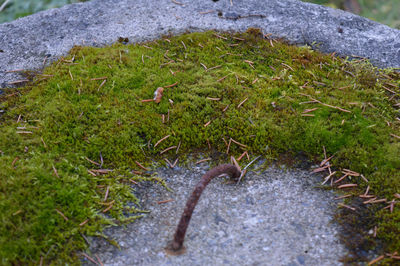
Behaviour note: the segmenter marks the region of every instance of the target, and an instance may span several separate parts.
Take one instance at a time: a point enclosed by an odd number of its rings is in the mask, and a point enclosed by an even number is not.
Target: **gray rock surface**
[[[213,29],[227,31],[243,31],[250,27],[259,27],[266,33],[272,33],[274,37],[282,37],[293,43],[300,44],[310,44],[325,52],[336,52],[344,57],[354,55],[369,58],[378,66],[393,67],[400,67],[400,31],[346,12],[295,0],[204,0],[200,1],[178,0],[95,0],[88,2],[68,5],[61,8],[44,11],[9,23],[0,24],[0,88],[9,86],[8,82],[20,79],[16,73],[5,73],[10,70],[42,68],[44,59],[48,62],[65,54],[75,45],[93,45],[100,46],[113,43],[120,37],[128,37],[131,42],[139,42],[158,38],[165,34],[176,34],[188,31],[201,31]]]
[[[195,210],[185,239],[186,253],[179,256],[167,255],[164,251],[168,241],[171,240],[187,199],[196,184],[210,166],[204,165],[187,168],[170,169],[160,168],[158,173],[174,191],[170,193],[158,185],[150,185],[136,190],[142,200],[142,207],[151,211],[142,218],[124,228],[118,227],[106,229],[106,235],[120,243],[120,250],[102,239],[90,239],[92,256],[97,255],[105,265],[275,265],[341,265],[339,259],[347,253],[338,240],[339,227],[332,220],[337,204],[333,192],[315,188],[323,178],[303,170],[286,170],[276,167],[271,167],[259,173],[249,172],[244,181],[238,185],[228,183],[222,178],[213,179],[204,192]],[[170,199],[174,200],[160,205],[156,202]]]

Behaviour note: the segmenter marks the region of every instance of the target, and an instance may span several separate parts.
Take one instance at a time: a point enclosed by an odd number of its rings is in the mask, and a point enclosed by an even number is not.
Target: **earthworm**
[[[168,247],[166,249],[167,252],[174,255],[178,255],[184,252],[183,244],[188,225],[189,225],[192,214],[197,203],[202,193],[209,182],[215,177],[219,176],[223,174],[227,174],[232,179],[237,179],[240,177],[241,173],[238,168],[234,165],[228,164],[223,164],[212,169],[205,173],[195,187],[191,195],[187,201],[184,211],[182,215],[179,223],[176,230],[173,241],[169,243]]]

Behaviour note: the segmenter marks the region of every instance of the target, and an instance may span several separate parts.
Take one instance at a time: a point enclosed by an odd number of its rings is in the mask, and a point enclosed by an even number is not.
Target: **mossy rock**
[[[1,107],[6,113],[1,117],[0,140],[0,215],[2,223],[0,230],[0,255],[2,264],[33,264],[42,260],[46,263],[79,263],[78,252],[87,248],[83,235],[100,235],[105,227],[135,220],[142,211],[133,192],[137,184],[144,180],[163,182],[146,170],[164,163],[164,158],[174,161],[196,151],[233,155],[237,157],[245,152],[252,158],[261,155],[272,160],[283,154],[305,154],[312,160],[324,160],[324,148],[338,174],[343,167],[362,174],[370,181],[355,177],[348,181],[358,185],[348,193],[355,195],[363,194],[366,188],[379,199],[392,200],[400,190],[400,144],[399,97],[400,75],[392,70],[380,70],[361,60],[351,62],[331,55],[322,54],[307,47],[294,47],[277,40],[270,40],[253,28],[245,34],[207,32],[181,35],[143,44],[127,45],[119,43],[104,48],[74,47],[69,54],[34,76],[27,86],[12,90],[1,96]],[[392,213],[382,203],[374,212],[378,235],[386,252],[393,252],[400,249],[400,209],[396,206]],[[152,101],[155,90],[160,87],[164,88],[160,103]],[[129,202],[137,207],[127,207]]]

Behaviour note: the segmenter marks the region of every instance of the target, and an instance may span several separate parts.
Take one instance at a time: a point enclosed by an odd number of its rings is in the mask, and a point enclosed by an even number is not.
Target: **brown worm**
[[[202,193],[209,182],[215,177],[225,174],[229,175],[231,179],[238,179],[241,173],[239,169],[234,165],[228,164],[223,164],[212,169],[202,176],[201,180],[197,184],[191,195],[187,201],[185,208],[178,225],[172,242],[170,242],[166,250],[169,254],[178,255],[184,252],[183,244],[185,236],[192,214],[197,203]]]

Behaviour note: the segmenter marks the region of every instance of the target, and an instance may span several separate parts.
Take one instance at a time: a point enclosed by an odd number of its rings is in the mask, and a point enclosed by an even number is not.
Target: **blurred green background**
[[[324,5],[335,8],[339,8],[368,18],[390,26],[394,28],[400,29],[400,0],[302,0],[305,2],[309,2]]]
[[[0,0],[0,23],[7,22],[14,20],[18,18],[23,17],[47,9],[60,7],[68,4],[88,1],[86,0]]]
[[[400,29],[400,0],[302,0],[305,1],[341,9],[352,12],[371,19],[388,25],[392,27]],[[43,10],[56,7],[60,7],[66,4],[88,1],[86,0],[0,0],[0,23],[9,21]]]

